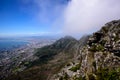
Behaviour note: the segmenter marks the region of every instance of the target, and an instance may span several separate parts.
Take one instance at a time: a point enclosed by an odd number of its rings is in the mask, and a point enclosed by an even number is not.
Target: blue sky
[[[64,36],[66,35],[70,35],[76,37],[80,37],[83,35],[87,34],[91,34],[96,31],[97,31],[108,22],[113,20],[117,20],[120,19],[120,0],[0,0],[0,36],[28,36],[32,35],[43,36],[60,35]]]
[[[60,17],[61,13],[62,7],[66,6],[68,2],[68,0],[0,0],[0,36],[13,36],[36,35],[53,35],[61,32],[60,31],[56,26],[56,28],[52,28],[55,20],[59,17]]]

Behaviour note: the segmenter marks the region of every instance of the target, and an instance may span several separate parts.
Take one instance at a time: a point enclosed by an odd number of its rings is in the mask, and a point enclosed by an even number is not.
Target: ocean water
[[[10,50],[16,48],[20,48],[18,47],[24,46],[28,44],[28,42],[16,40],[0,40],[0,50]]]

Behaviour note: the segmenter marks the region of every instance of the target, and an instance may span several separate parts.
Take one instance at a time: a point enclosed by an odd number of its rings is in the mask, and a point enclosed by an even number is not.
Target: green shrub
[[[104,46],[100,45],[102,44],[95,45],[95,44],[88,50],[93,52],[100,51],[104,51]]]
[[[96,45],[94,44],[90,47],[89,51],[95,52],[96,50]]]
[[[96,48],[97,51],[104,51],[104,45],[103,47],[100,43]]]
[[[82,65],[78,64],[77,65],[69,69],[70,70],[74,72],[75,72],[80,69],[80,66]]]
[[[99,69],[96,74],[97,80],[120,80],[120,70],[119,72],[115,70],[110,70],[107,68],[103,68],[105,69]]]

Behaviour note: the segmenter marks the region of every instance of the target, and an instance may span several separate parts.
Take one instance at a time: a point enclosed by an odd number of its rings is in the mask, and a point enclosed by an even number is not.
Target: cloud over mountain
[[[68,5],[65,10],[64,13],[63,17],[64,21],[64,25],[63,30],[64,34],[71,35],[82,34],[80,35],[85,34],[86,34],[90,33],[99,29],[100,27],[101,26],[107,22],[108,22],[115,19],[119,19],[120,17],[120,1],[118,0],[71,0],[68,4]]]

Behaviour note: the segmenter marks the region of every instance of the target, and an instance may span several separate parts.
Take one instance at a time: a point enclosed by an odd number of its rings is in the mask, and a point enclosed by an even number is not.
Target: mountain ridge
[[[66,36],[58,40],[54,43],[50,45],[42,47],[42,48],[37,49],[34,55],[35,57],[36,55],[37,59],[31,62],[27,62],[29,63],[24,66],[27,66],[27,68],[21,72],[18,72],[8,77],[6,80],[17,80],[18,77],[22,79],[23,80],[25,80],[27,78],[29,80],[34,80],[32,79],[40,80],[38,79],[43,80],[49,80],[52,75],[57,73],[63,66],[68,63],[68,62],[73,60],[75,56],[77,56],[79,48],[80,47],[81,47],[87,43],[86,41],[88,38],[88,36],[84,36],[83,40],[81,44],[78,44],[81,42],[79,41],[74,38],[70,36]],[[26,77],[28,76],[26,75],[31,75],[30,77]],[[30,74],[32,73],[34,72],[34,74]],[[26,76],[24,76],[25,74]],[[24,72],[24,75],[23,74]],[[34,75],[35,74],[37,75]]]
[[[69,66],[65,66],[58,74],[54,75],[54,77],[50,80],[120,80],[120,33],[120,20],[115,20],[110,22],[109,22],[104,25],[100,30],[94,33],[89,38],[87,42],[87,45],[83,47],[80,51],[79,56],[79,62],[76,62],[75,60],[74,64],[70,64]]]

